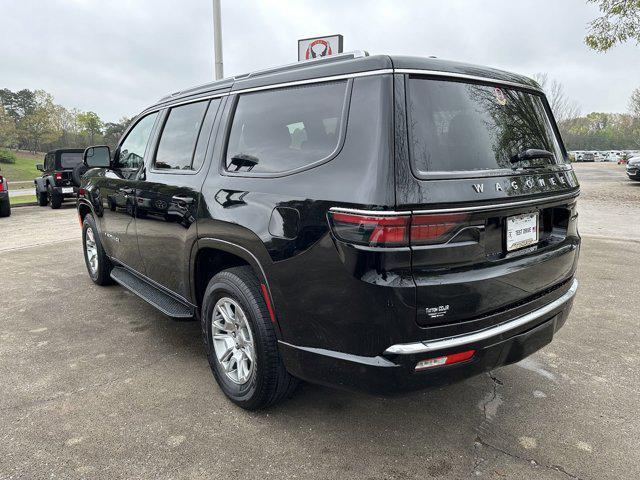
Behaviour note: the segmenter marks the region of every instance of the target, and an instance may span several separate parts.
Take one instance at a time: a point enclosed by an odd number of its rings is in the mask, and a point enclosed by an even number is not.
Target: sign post
[[[298,61],[314,59],[336,54],[343,52],[343,35],[338,34],[320,37],[316,37],[298,40]]]

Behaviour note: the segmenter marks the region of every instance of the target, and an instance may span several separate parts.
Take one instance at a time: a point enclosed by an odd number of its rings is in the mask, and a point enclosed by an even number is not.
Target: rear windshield
[[[79,164],[83,162],[83,156],[82,152],[69,152],[65,153],[61,153],[60,158],[61,169],[68,169],[73,168]]]
[[[409,119],[410,152],[414,168],[418,174],[423,173],[505,169],[541,165],[564,162],[563,154],[554,133],[541,96],[510,88],[410,77],[408,84],[407,102]],[[553,153],[556,159],[532,159],[513,164],[510,160],[517,154],[527,149],[543,149]]]

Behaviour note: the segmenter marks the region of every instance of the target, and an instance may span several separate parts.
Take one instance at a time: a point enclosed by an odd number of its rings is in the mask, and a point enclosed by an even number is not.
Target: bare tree
[[[553,113],[558,123],[562,123],[580,116],[581,110],[577,102],[568,98],[561,83],[555,79],[549,80],[547,73],[536,73],[534,78],[545,92]]]

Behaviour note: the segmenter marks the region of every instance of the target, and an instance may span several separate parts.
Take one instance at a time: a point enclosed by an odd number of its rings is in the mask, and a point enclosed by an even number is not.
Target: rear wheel
[[[95,222],[91,214],[84,216],[82,235],[85,262],[89,275],[93,282],[99,285],[107,285],[112,283],[110,276],[113,265],[103,249]]]
[[[6,217],[10,216],[11,212],[10,202],[9,198],[5,198],[7,199],[3,201],[0,201],[0,217]]]
[[[262,409],[279,402],[293,393],[298,381],[287,372],[278,352],[276,334],[262,294],[258,280],[250,267],[236,267],[219,273],[212,278],[205,292],[202,313],[203,330],[207,336],[207,350],[210,366],[218,384],[228,398],[241,407],[248,410]]]
[[[58,209],[62,206],[63,199],[62,195],[57,193],[50,187],[48,189],[48,199],[50,203],[51,208],[54,209]]]
[[[37,190],[36,189],[36,194],[39,207],[40,206],[46,206],[48,203],[48,197],[47,192],[41,192]]]

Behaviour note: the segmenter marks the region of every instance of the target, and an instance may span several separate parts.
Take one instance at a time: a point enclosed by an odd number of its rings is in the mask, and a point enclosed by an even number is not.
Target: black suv
[[[2,176],[0,171],[0,217],[6,217],[10,216],[11,212],[10,200],[8,188],[8,183],[6,177]]]
[[[101,286],[113,279],[172,317],[198,317],[213,374],[226,395],[245,409],[265,407],[292,392],[297,379],[379,394],[443,385],[520,360],[547,344],[566,320],[578,285],[574,279],[579,250],[576,204],[579,188],[546,98],[536,83],[527,78],[498,70],[428,58],[345,54],[223,80],[172,94],[142,112],[131,124],[110,159],[108,146],[90,147],[84,157],[89,170],[84,176],[78,202],[87,268],[93,281]]]
[[[74,198],[76,197],[81,175],[86,171],[82,161],[83,149],[58,149],[47,153],[44,160],[44,164],[37,164],[36,168],[44,174],[34,180],[36,197],[39,205],[44,207],[48,204],[54,209],[60,208],[65,198]]]

